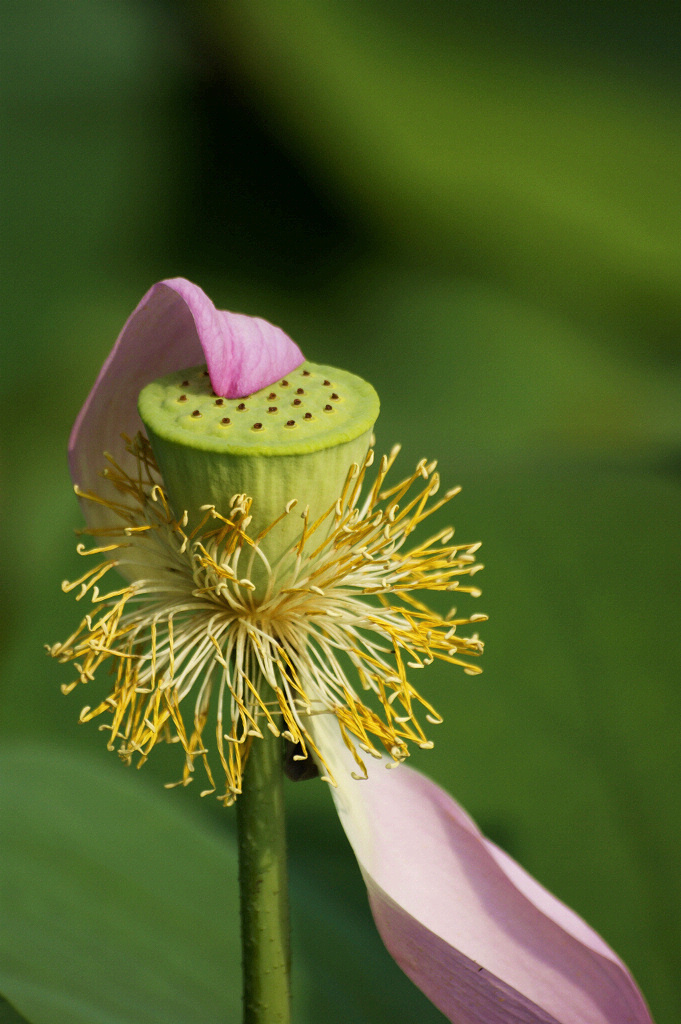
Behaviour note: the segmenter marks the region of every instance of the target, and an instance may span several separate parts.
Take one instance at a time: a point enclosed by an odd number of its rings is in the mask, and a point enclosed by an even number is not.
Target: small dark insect
[[[285,740],[284,765],[284,772],[288,779],[294,782],[305,781],[319,776],[318,766],[309,754],[305,760],[294,760],[294,755],[300,755],[302,751],[301,745]]]

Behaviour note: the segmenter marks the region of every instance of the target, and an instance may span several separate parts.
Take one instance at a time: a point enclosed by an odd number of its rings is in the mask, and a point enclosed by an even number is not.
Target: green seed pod
[[[168,497],[178,518],[186,511],[190,530],[204,518],[200,508],[211,504],[224,515],[229,515],[231,497],[242,493],[252,498],[248,534],[255,539],[288,509],[292,509],[265,537],[260,547],[271,567],[277,566],[282,579],[282,559],[294,560],[294,550],[302,534],[301,514],[312,524],[336,503],[351,465],[364,459],[379,409],[378,395],[368,383],[345,371],[306,362],[287,377],[243,399],[226,399],[214,394],[205,366],[166,375],[145,387],[139,397],[139,411],[163,477]],[[251,574],[256,599],[261,596],[266,572],[255,562]],[[324,537],[318,529],[309,543],[316,547]],[[328,516],[328,529],[334,517]]]

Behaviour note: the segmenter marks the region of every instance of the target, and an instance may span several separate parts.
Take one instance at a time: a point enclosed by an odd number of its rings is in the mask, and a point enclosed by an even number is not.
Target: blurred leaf
[[[0,1024],[30,1024],[26,1018],[19,1014],[16,1010],[4,997],[0,996]]]
[[[681,447],[681,418],[678,412],[681,373],[659,367],[612,342],[607,333],[581,328],[555,310],[550,313],[522,300],[516,293],[472,280],[399,271],[377,264],[364,264],[338,284],[320,315],[333,333],[319,352],[321,330],[316,324],[296,333],[309,357],[350,366],[376,384],[383,401],[377,428],[380,446],[389,448],[396,439],[404,443],[409,455],[453,453],[459,466],[504,466],[510,458],[524,463],[564,456],[624,460],[656,459]]]
[[[170,100],[183,76],[179,31],[155,4],[124,3],[112,5],[102,0],[76,0],[64,5],[48,0],[31,0],[26,4],[3,4],[0,41],[3,78],[0,111],[3,135],[3,272],[0,278],[4,316],[2,396],[15,397],[18,381],[27,380],[26,345],[31,345],[33,377],[41,388],[49,381],[56,389],[69,387],[69,366],[59,365],[55,321],[68,309],[71,342],[80,324],[78,314],[95,288],[105,289],[117,270],[124,279],[135,261],[156,247],[166,232],[166,207],[173,194],[175,169],[169,154],[174,144]],[[146,281],[151,272],[138,266],[131,274]],[[92,336],[87,329],[77,340],[85,350]]]
[[[187,1024],[207,1024],[241,1019],[240,953],[233,815],[223,810],[221,831],[202,818],[198,803],[191,813],[171,792],[149,790],[137,774],[59,748],[10,745],[0,759],[4,779],[12,778],[2,791],[3,848],[2,853],[3,917],[0,926],[0,985],[34,1024]],[[294,990],[297,1021],[364,1024],[398,1018],[401,1012],[430,1024],[443,1019],[397,968],[382,947],[369,916],[362,882],[333,814],[325,785],[319,783],[316,790],[326,798],[326,809],[310,819],[299,813],[292,820],[305,830],[292,841],[295,852],[308,851],[292,865],[292,902],[294,945]],[[319,885],[319,857],[337,868],[324,890]]]
[[[239,1018],[240,1006],[238,914],[234,848],[161,799],[146,792],[139,780],[113,774],[109,768],[50,749],[20,748],[3,758],[3,775],[13,779],[3,790],[5,831],[3,865],[5,894],[2,927],[2,983],[10,998],[38,1024],[79,1024],[207,1021]]]
[[[621,59],[611,35],[611,51],[592,52],[586,47],[560,48],[558,30],[539,46],[530,16],[521,30],[509,32],[495,21],[495,4],[470,5],[447,17],[419,17],[419,6],[348,0],[261,0],[227,5],[203,0],[204,16],[227,67],[240,69],[269,119],[292,146],[292,139],[318,174],[344,190],[359,219],[366,218],[387,248],[411,262],[425,260],[512,284],[527,296],[616,326],[651,343],[667,358],[678,360],[681,322],[681,214],[676,170],[681,162],[681,142],[676,127],[681,111],[678,82],[655,78],[655,52],[647,64]],[[561,5],[551,5],[559,24]]]

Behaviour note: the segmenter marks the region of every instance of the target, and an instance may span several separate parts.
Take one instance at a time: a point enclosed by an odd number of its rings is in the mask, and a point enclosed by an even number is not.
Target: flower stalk
[[[290,943],[284,805],[282,742],[268,729],[263,729],[263,738],[253,742],[244,774],[243,790],[237,802],[239,870],[243,972],[243,1024],[290,1024]]]

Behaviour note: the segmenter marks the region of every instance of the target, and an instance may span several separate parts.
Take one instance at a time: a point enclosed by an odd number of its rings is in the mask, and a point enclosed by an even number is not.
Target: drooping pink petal
[[[137,411],[138,394],[145,385],[163,374],[206,362],[214,391],[224,397],[243,397],[274,382],[300,365],[305,360],[295,343],[278,328],[260,319],[218,310],[201,289],[181,277],[156,283],[146,294],[126,322],[74,424],[69,443],[69,460],[73,481],[86,491],[95,491],[104,498],[115,500],[117,492],[100,476],[104,463],[103,453],[108,451],[123,467],[131,468],[121,435],[134,436],[142,427]],[[114,519],[106,508],[87,501],[83,507],[89,526],[109,526]]]
[[[380,762],[370,762],[368,781],[356,781],[349,777],[348,762],[331,730],[320,725],[321,717],[313,720],[313,732],[339,786],[333,792],[341,821],[355,852],[366,883],[373,915],[387,949],[407,975],[450,1020],[460,1024],[651,1024],[650,1014],[626,967],[594,931],[481,834],[473,822],[448,794],[422,775],[402,765],[388,771]]]

